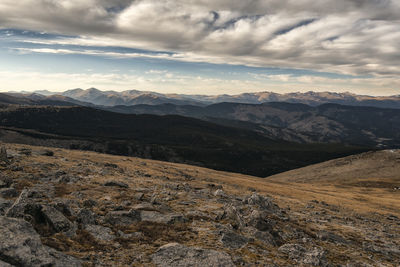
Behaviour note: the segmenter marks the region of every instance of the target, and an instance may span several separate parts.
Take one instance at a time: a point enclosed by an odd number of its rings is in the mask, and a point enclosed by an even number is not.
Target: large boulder
[[[21,219],[2,217],[1,215],[0,220],[0,260],[12,265],[19,266],[81,266],[80,261],[70,256],[61,253],[43,245],[41,242],[40,237],[35,231],[29,223]]]
[[[152,256],[152,260],[155,265],[159,267],[168,267],[172,266],[177,267],[232,267],[236,265],[234,265],[230,256],[224,252],[214,251],[216,250],[205,249],[193,247],[189,247],[176,243],[171,243],[163,246],[158,249]]]

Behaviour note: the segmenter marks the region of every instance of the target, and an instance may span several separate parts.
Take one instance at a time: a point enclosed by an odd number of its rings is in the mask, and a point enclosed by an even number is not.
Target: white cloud
[[[272,67],[299,68],[348,74],[393,77],[400,75],[400,5],[398,0],[331,0],[321,1],[299,0],[114,0],[1,0],[0,5],[0,28],[17,28],[79,36],[76,38],[53,40],[41,40],[46,43],[65,43],[87,45],[121,46],[161,51],[173,51],[173,55],[159,53],[150,56],[188,61],[199,61]],[[40,52],[57,53],[70,53],[70,51],[43,50]],[[130,53],[121,56],[144,56],[146,55]],[[95,52],[86,50],[82,52],[90,54]],[[118,56],[110,52],[110,56]]]

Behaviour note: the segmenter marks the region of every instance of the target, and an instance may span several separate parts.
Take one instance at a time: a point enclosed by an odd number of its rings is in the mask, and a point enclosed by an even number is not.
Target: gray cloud
[[[75,42],[171,51],[193,55],[208,61],[261,66],[301,68],[359,75],[392,76],[400,74],[398,63],[400,59],[400,2],[396,0],[331,0],[321,1],[299,0],[129,0],[21,0],[17,2],[13,0],[1,0],[0,5],[0,28],[17,28],[80,36]]]

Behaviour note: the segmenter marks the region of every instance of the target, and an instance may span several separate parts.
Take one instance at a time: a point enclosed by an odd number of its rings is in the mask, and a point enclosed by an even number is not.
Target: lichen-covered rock
[[[10,198],[17,197],[19,195],[17,190],[14,188],[1,188],[0,191],[0,197],[6,198]]]
[[[242,247],[246,245],[249,241],[249,239],[232,231],[223,231],[220,240],[224,246],[228,248],[237,249]]]
[[[81,209],[78,214],[77,217],[77,222],[84,224],[84,225],[89,224],[96,224],[96,216],[91,210],[87,209]]]
[[[108,223],[112,225],[128,225],[132,224],[141,220],[141,217],[140,212],[132,209],[133,210],[125,211],[112,211],[106,214],[105,219],[104,219],[106,223]]]
[[[4,215],[6,211],[13,203],[13,201],[12,200],[8,200],[6,199],[0,198],[0,215]]]
[[[108,182],[104,183],[104,186],[113,186],[123,188],[129,188],[128,184],[127,184],[123,182],[117,181],[106,181]]]
[[[325,251],[319,248],[315,247],[314,247],[310,250],[307,249],[303,246],[299,244],[286,244],[280,247],[279,247],[278,251],[287,255],[290,259],[295,261],[300,264],[306,264],[312,266],[327,266],[326,255]]]
[[[65,266],[81,266],[80,261],[70,256],[61,253],[45,246],[41,243],[40,236],[35,231],[29,223],[21,219],[2,217],[1,215],[0,220],[0,258],[7,263],[16,266],[54,266],[58,267]]]
[[[141,220],[144,221],[155,223],[173,224],[178,223],[183,223],[187,221],[187,218],[180,214],[173,213],[165,214],[155,211],[141,211]]]
[[[189,247],[176,243],[170,243],[159,248],[152,256],[152,260],[155,265],[159,267],[168,267],[172,266],[177,267],[233,267],[234,265],[230,256],[224,252],[220,252],[215,250],[205,249],[193,247]]]
[[[249,205],[253,205],[265,211],[267,211],[273,213],[277,212],[279,209],[279,207],[273,202],[271,198],[259,195],[260,194],[254,193],[252,195],[244,199],[244,202]]]
[[[45,219],[52,229],[56,232],[65,232],[70,230],[73,228],[73,224],[59,211],[53,207],[49,206],[45,205],[47,206],[42,206],[42,207],[41,211]]]
[[[273,223],[269,218],[268,220],[267,215],[265,212],[261,212],[257,210],[253,210],[251,214],[246,218],[246,222],[248,226],[251,226],[255,228],[260,231],[267,231],[272,230]]]
[[[85,228],[85,230],[91,234],[94,238],[99,240],[102,241],[110,241],[116,238],[115,237],[115,236],[110,228],[99,225],[86,225]]]

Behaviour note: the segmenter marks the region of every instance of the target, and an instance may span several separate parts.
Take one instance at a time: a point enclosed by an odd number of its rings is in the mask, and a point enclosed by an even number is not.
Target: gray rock
[[[272,221],[268,219],[265,212],[261,212],[257,210],[253,210],[252,212],[246,220],[247,225],[255,228],[260,231],[268,231],[272,230]]]
[[[12,200],[8,200],[1,198],[0,199],[0,215],[4,215],[6,211],[13,203],[13,201]]]
[[[97,202],[95,200],[89,199],[87,199],[83,201],[83,206],[89,208],[91,208],[97,205]]]
[[[252,230],[248,230],[250,235],[256,239],[268,245],[272,246],[276,246],[276,241],[274,237],[271,233],[263,231],[260,231],[254,228],[250,229]]]
[[[86,225],[84,229],[88,232],[96,239],[102,241],[110,241],[116,238],[115,237],[115,236],[110,228],[99,225]]]
[[[59,211],[53,207],[49,206],[45,205],[47,206],[42,206],[41,213],[42,211],[43,216],[51,228],[56,232],[66,232],[72,229],[73,229],[73,224]]]
[[[132,209],[139,210],[156,211],[159,211],[159,209],[155,206],[149,203],[141,203],[139,204],[138,204],[132,207],[134,208]]]
[[[258,193],[254,193],[249,197],[245,198],[244,201],[247,204],[257,206],[261,209],[265,211],[270,211],[268,212],[274,213],[278,211],[279,209],[279,207],[273,202],[271,198],[262,196],[257,194]]]
[[[0,255],[3,261],[12,265],[21,266],[54,266],[58,267],[65,266],[81,266],[79,260],[56,251],[45,246],[41,242],[40,237],[34,230],[30,224],[21,219],[10,218],[4,217],[0,217]]]
[[[327,266],[327,262],[325,254],[326,254],[325,251],[319,248],[315,247],[310,250],[308,250],[303,246],[299,244],[286,244],[280,247],[279,247],[278,251],[287,255],[290,259],[295,261],[300,264],[307,264],[313,266]]]
[[[13,182],[13,180],[12,179],[8,177],[0,176],[0,188],[6,188],[10,187]]]
[[[0,191],[0,197],[9,198],[17,197],[19,195],[18,191],[14,188],[1,188]]]
[[[77,222],[84,224],[84,225],[89,224],[96,224],[96,216],[91,210],[85,209],[81,209],[78,213],[77,218]]]
[[[12,267],[13,265],[7,263],[1,260],[0,261],[0,267]]]
[[[135,199],[141,201],[143,200],[144,196],[144,194],[139,192],[140,193],[136,193],[134,196]]]
[[[3,144],[0,148],[0,162],[7,163],[9,163],[8,158],[7,151],[4,145]]]
[[[24,189],[11,207],[6,211],[5,215],[9,217],[15,217],[15,218],[19,217],[23,217],[24,215],[25,206],[28,202],[28,197],[29,191],[26,189]]]
[[[173,213],[165,214],[155,211],[141,211],[141,220],[144,221],[155,223],[173,224],[178,223],[182,223],[187,222],[187,218],[180,214]]]
[[[233,267],[234,265],[230,256],[224,252],[193,247],[189,247],[176,243],[170,243],[159,248],[152,256],[152,260],[155,265],[159,267],[168,267],[172,266],[177,267]]]
[[[62,200],[58,200],[54,205],[53,203],[54,208],[55,208],[66,216],[71,216],[75,215],[75,211],[72,209],[71,209],[69,200],[63,199]]]
[[[245,226],[245,223],[242,215],[238,209],[238,208],[231,204],[228,204],[228,205],[224,207],[224,212],[223,217],[225,217],[232,220],[234,223],[236,225],[241,228]]]
[[[340,236],[328,231],[321,231],[317,233],[317,237],[323,241],[328,241],[335,244],[347,244],[349,243],[347,240]]]
[[[220,240],[224,246],[229,248],[236,249],[241,248],[246,245],[249,241],[249,239],[236,233],[232,231],[225,231],[227,232],[222,232],[222,236],[221,236]]]
[[[125,182],[115,181],[106,181],[108,182],[104,183],[104,186],[111,186],[123,188],[129,188],[128,184],[124,183]]]
[[[128,225],[132,224],[141,220],[141,217],[140,212],[132,209],[133,210],[127,211],[112,211],[108,213],[105,217],[105,222],[110,224],[113,225]]]
[[[44,156],[50,156],[48,157],[54,156],[54,152],[50,150],[42,150],[44,151],[39,151],[38,154]]]
[[[218,189],[212,194],[217,197],[226,198],[227,196],[225,192],[221,189]]]

